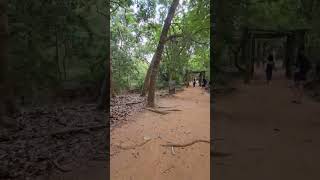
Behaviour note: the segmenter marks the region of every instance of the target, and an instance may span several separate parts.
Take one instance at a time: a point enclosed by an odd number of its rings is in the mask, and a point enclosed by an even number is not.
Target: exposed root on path
[[[179,109],[167,109],[169,110],[164,110],[167,111],[183,111]]]
[[[68,128],[53,132],[48,135],[53,136],[62,135],[65,134],[72,133],[87,132],[90,130],[95,130],[107,128],[107,125],[95,125],[97,126],[92,126],[81,128]]]
[[[176,167],[174,166],[170,166],[170,167],[163,171],[162,173],[164,174],[168,172],[172,169]]]
[[[128,146],[114,145],[117,147],[121,149],[122,150],[127,150],[134,149],[138,147],[140,147],[144,145],[152,139],[149,139],[139,144],[135,145]]]
[[[59,164],[57,160],[53,160],[52,163],[57,169],[63,172],[69,172],[73,170],[68,168],[63,167]]]
[[[134,102],[126,103],[126,105],[131,105],[138,104],[146,102],[144,100],[142,101]]]
[[[177,106],[159,106],[156,108],[174,108],[180,105],[175,105]]]
[[[150,111],[153,112],[158,113],[164,115],[169,114],[169,112],[157,110],[152,108],[145,108],[145,109]]]
[[[181,144],[176,144],[172,143],[166,144],[161,145],[161,146],[166,147],[185,147],[193,145],[193,144],[202,142],[205,143],[210,143],[210,142],[209,140],[205,140],[197,139],[199,140],[195,140],[189,143]]]

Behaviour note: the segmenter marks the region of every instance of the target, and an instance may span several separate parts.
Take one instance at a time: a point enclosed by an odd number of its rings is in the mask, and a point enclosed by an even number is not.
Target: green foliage
[[[209,71],[209,10],[208,3],[203,3],[206,1],[200,1],[194,2],[186,3],[179,8],[178,13],[173,20],[171,27],[169,36],[180,35],[181,37],[177,37],[166,43],[165,53],[163,59],[163,64],[161,65],[160,76],[160,80],[164,81],[175,80],[178,84],[182,84],[186,79],[186,73],[193,71],[205,70]]]
[[[10,38],[11,42],[10,49],[10,67],[13,80],[16,82],[19,91],[35,91],[46,88],[53,88],[65,81],[88,81],[96,84],[101,82],[105,69],[104,62],[105,64],[107,56],[105,50],[107,46],[105,30],[105,17],[101,14],[102,8],[98,9],[98,5],[103,6],[103,2],[97,0],[83,1],[79,0],[71,1],[60,1],[56,0],[42,1],[33,0],[23,1],[14,0],[9,2],[9,18]]]
[[[143,84],[147,69],[149,65],[146,61],[150,62],[160,38],[163,22],[167,14],[171,1],[164,0],[158,1],[149,1],[139,0],[130,5],[124,5],[113,12],[111,24],[112,39],[111,43],[112,51],[112,61],[113,73],[112,77],[116,91],[120,92],[124,90],[140,88]],[[184,1],[179,6],[169,31],[169,39],[165,45],[165,51],[162,57],[157,84],[157,87],[167,87],[169,80],[174,80],[179,84],[183,84],[187,71],[200,69],[208,71],[209,63],[209,1]],[[113,3],[112,7],[117,8],[117,3]],[[127,73],[130,75],[129,81]]]

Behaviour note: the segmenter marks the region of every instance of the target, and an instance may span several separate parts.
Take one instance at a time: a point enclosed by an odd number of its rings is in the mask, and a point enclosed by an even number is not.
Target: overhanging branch
[[[175,35],[171,35],[167,37],[165,41],[167,42],[168,41],[172,41],[180,37],[183,37],[183,34],[173,34]]]

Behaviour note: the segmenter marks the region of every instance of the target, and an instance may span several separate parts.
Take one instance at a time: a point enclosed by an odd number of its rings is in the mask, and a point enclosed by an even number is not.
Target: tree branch
[[[127,6],[126,8],[123,4],[120,3],[122,2],[118,2],[111,0],[110,1],[111,4],[115,4],[119,6],[117,8],[116,9],[119,7],[120,7],[127,10]]]
[[[115,12],[120,6],[119,5],[110,12],[111,14]]]
[[[204,45],[208,45],[209,42],[200,42],[192,38],[190,38],[190,40],[198,44]]]
[[[171,35],[166,38],[166,43],[168,41],[172,41],[179,37],[183,37],[183,34],[173,34],[175,35]]]

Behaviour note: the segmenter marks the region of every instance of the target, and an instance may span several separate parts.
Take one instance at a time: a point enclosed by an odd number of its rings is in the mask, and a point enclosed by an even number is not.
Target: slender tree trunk
[[[5,102],[6,86],[6,82],[8,67],[8,40],[9,36],[8,29],[8,19],[6,9],[7,11],[7,2],[3,0],[0,0],[0,123],[3,124],[3,120],[5,113]]]
[[[8,54],[9,40],[8,19],[7,11],[8,1],[6,0],[0,0],[0,126],[9,127],[13,127],[17,124],[12,121],[8,122],[5,121],[6,117],[4,116],[13,114],[17,109],[13,100],[13,89],[9,89],[12,88],[11,84],[8,79],[9,78],[8,65]]]
[[[98,107],[96,107],[100,110],[105,110],[105,106],[106,108],[108,98],[107,97],[107,72],[102,83],[100,94],[100,96],[98,100],[99,101],[98,103]]]
[[[0,85],[3,85],[5,81],[8,68],[8,45],[9,35],[8,28],[8,24],[7,7],[7,1],[3,0],[0,0],[0,64]]]
[[[102,83],[100,94],[100,97],[98,99],[98,106],[97,108],[101,110],[105,110],[105,109],[107,105],[107,101],[108,101],[110,97],[114,97],[115,95],[113,86],[112,75],[112,67],[111,52],[109,52],[109,60],[106,62],[110,65],[107,66],[105,75],[104,79]],[[109,81],[110,81],[110,95],[108,98],[108,91],[107,89]],[[108,68],[109,66],[109,70]]]
[[[129,80],[129,74],[127,74],[127,84],[129,88],[130,91],[131,84]]]
[[[60,69],[59,54],[59,49],[58,34],[58,28],[56,25],[55,40],[56,52],[55,57],[57,69],[57,75],[59,80],[61,80],[61,73]]]
[[[152,62],[151,62],[147,71],[147,73],[145,77],[144,84],[141,94],[141,96],[145,96],[149,88],[150,80],[151,71],[153,67],[152,66],[153,59]]]
[[[62,64],[63,62],[63,70],[64,80],[67,80],[67,66],[66,68],[67,61],[69,57],[69,53],[68,51],[69,49],[68,44],[68,40],[65,40],[65,54],[63,60]]]
[[[110,75],[110,93],[111,97],[115,97],[116,94],[114,88],[114,84],[112,76],[112,60],[110,56],[110,73],[109,71]]]
[[[174,17],[175,11],[179,3],[179,0],[173,0],[173,1],[169,10],[161,33],[159,42],[155,53],[152,60],[153,61],[152,66],[152,68],[150,78],[150,82],[148,94],[148,101],[147,105],[151,107],[154,107],[155,105],[155,88],[157,76],[161,59],[164,48],[164,46],[167,36],[173,17]]]
[[[110,104],[110,92],[111,88],[108,88],[111,83],[111,68],[112,70],[111,61],[111,54],[110,45],[108,45],[106,50],[108,57],[106,58],[107,60],[105,68],[105,74],[102,86],[101,87],[100,97],[98,99],[98,104],[97,109],[102,110],[107,110],[107,106],[108,108]],[[105,30],[106,28],[106,42],[109,42],[110,40],[110,28],[108,28],[110,25],[110,15],[109,13],[106,17],[105,22],[106,20],[105,26],[106,24]],[[109,113],[111,112],[107,111],[107,125],[109,125]],[[107,9],[111,8],[110,7],[110,5],[108,2],[107,4]]]
[[[234,63],[235,67],[240,71],[238,72],[243,72],[241,73],[245,72],[245,69],[244,68],[240,66],[239,61],[239,56],[240,50],[232,50],[234,58]]]

